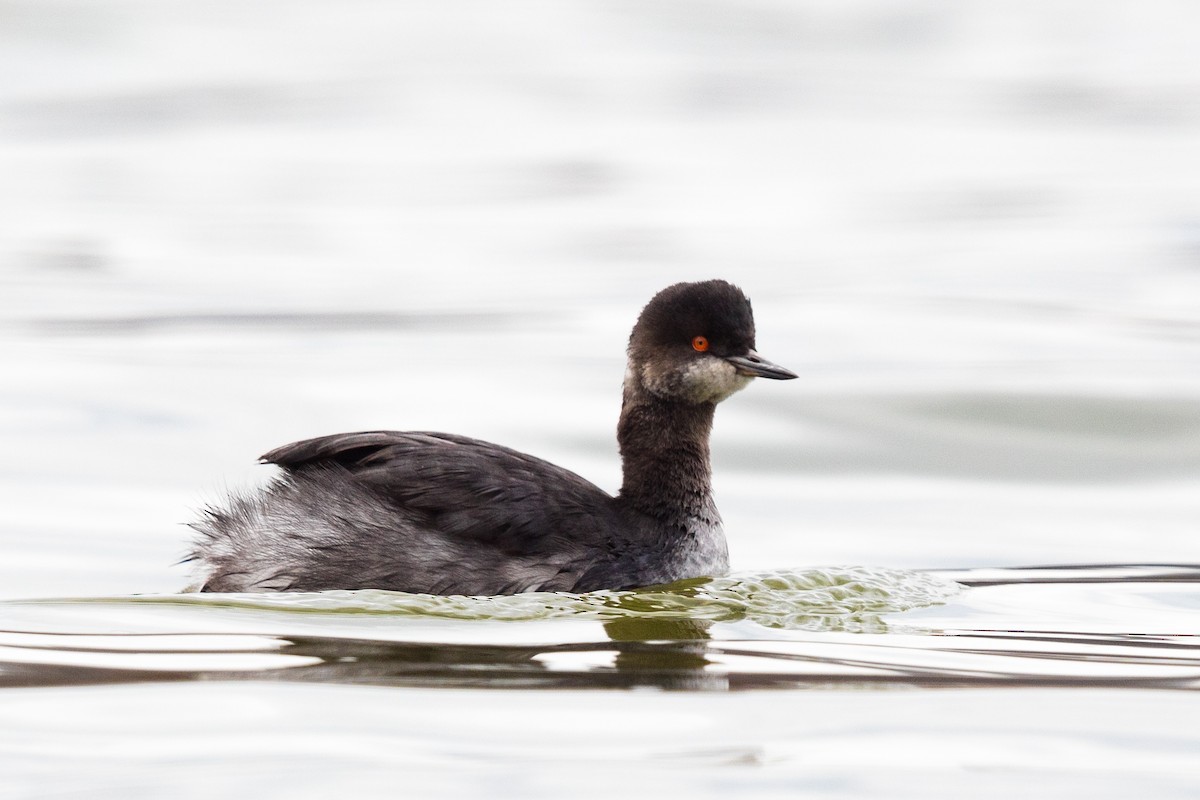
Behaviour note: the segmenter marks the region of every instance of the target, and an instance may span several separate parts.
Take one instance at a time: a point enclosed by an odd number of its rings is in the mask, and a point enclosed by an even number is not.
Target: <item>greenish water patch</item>
[[[847,567],[743,573],[714,579],[697,579],[630,591],[599,591],[586,594],[535,592],[506,596],[443,596],[374,590],[255,594],[192,594],[141,596],[122,599],[134,603],[205,605],[304,613],[409,616],[482,621],[519,621],[576,618],[606,621],[633,620],[681,620],[713,622],[748,620],[769,628],[823,630],[882,631],[882,615],[938,604],[957,593],[962,587],[944,578],[921,572],[869,567]]]

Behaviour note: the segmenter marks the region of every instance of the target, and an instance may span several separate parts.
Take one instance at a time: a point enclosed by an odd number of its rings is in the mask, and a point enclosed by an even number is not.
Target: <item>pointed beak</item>
[[[764,358],[752,349],[743,355],[725,357],[727,361],[736,367],[738,374],[745,376],[784,380],[798,378],[797,374]]]

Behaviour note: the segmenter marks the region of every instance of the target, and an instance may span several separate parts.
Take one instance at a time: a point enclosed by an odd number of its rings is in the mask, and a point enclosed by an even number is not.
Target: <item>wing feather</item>
[[[547,552],[546,541],[553,540],[560,549],[568,541],[586,547],[603,539],[599,532],[614,515],[611,496],[577,474],[538,458],[494,444],[459,435],[425,432],[372,431],[325,436],[293,443],[268,452],[260,459],[299,475],[311,470],[338,468],[406,510],[420,514],[435,529],[450,537],[484,541],[510,555]]]

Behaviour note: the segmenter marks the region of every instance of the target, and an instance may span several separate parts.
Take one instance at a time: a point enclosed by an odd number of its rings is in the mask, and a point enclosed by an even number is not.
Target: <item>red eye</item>
[[[709,348],[709,342],[705,336],[696,336],[692,341],[692,347],[699,352],[706,352]]]

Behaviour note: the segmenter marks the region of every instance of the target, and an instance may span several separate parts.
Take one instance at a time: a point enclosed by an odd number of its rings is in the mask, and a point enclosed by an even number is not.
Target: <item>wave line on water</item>
[[[139,595],[119,598],[88,598],[45,600],[36,602],[187,604],[305,613],[412,616],[481,621],[522,621],[572,618],[597,620],[650,619],[725,622],[746,619],[770,628],[819,630],[878,631],[884,629],[883,615],[941,603],[962,589],[954,582],[930,573],[871,567],[838,567],[744,573],[713,579],[695,579],[657,587],[632,590],[607,590],[581,594],[561,592],[536,592],[498,596],[445,596],[376,590],[334,591],[303,593]]]

